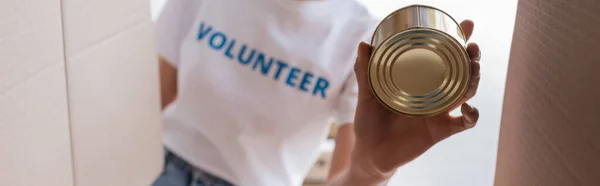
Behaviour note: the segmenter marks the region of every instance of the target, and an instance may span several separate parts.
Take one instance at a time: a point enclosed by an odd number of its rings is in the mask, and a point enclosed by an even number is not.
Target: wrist
[[[395,169],[388,171],[381,171],[381,169],[378,169],[371,157],[367,155],[369,153],[362,154],[358,148],[355,148],[351,156],[351,160],[349,166],[344,171],[341,175],[334,179],[332,179],[328,186],[382,186],[386,185],[389,180],[395,172]]]
[[[352,155],[351,162],[348,171],[348,175],[351,181],[355,183],[361,183],[358,185],[373,186],[381,186],[385,185],[395,172],[395,169],[390,171],[382,171],[378,169],[370,156],[364,155],[356,150]]]
[[[366,157],[365,159],[357,160],[350,166],[350,172],[353,177],[359,178],[365,180],[367,180],[374,185],[384,185],[391,178],[395,171],[396,170],[394,170],[390,172],[383,172],[378,170],[373,163],[369,161]]]

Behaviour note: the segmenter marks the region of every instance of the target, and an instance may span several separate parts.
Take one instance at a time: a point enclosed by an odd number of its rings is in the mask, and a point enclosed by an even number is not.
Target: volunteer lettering
[[[318,76],[309,71],[300,69],[299,67],[292,66],[282,60],[268,55],[263,52],[249,46],[236,40],[235,38],[229,37],[223,32],[214,30],[212,26],[201,22],[197,36],[197,41],[205,41],[210,48],[218,52],[222,52],[223,56],[237,62],[241,65],[250,67],[252,70],[256,71],[266,77],[271,77],[276,81],[284,83],[288,86],[296,89],[300,91],[309,93],[314,96],[318,96],[325,100],[326,96],[326,91],[330,84],[326,78]]]

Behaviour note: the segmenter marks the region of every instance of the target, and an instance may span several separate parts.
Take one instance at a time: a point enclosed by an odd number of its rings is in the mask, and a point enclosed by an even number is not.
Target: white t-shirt
[[[357,98],[357,84],[353,69],[358,43],[369,40],[378,21],[360,4],[353,0],[169,0],[157,20],[158,52],[178,69],[178,99],[166,109],[164,115],[164,142],[167,148],[196,167],[229,181],[236,185],[251,186],[291,186],[300,185],[319,153],[319,147],[326,138],[329,128],[329,119],[334,116],[339,123],[349,123],[353,121]]]

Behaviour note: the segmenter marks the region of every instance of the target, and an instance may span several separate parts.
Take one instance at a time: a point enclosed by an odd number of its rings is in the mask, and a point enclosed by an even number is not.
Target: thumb
[[[355,73],[358,84],[359,92],[359,100],[369,99],[373,96],[371,91],[368,74],[368,67],[371,54],[372,50],[372,46],[364,42],[361,42],[358,47],[357,58],[355,63],[354,68]]]
[[[475,108],[471,106],[464,102],[461,107],[462,116],[457,117],[453,117],[448,114],[446,115],[440,115],[440,116],[444,122],[435,122],[434,126],[429,129],[433,129],[434,131],[432,135],[434,143],[437,143],[453,135],[474,127],[479,117],[479,111]]]
[[[450,118],[449,124],[450,125],[446,124],[449,129],[447,134],[445,134],[443,138],[445,138],[471,128],[475,126],[477,122],[479,117],[479,113],[478,109],[473,107],[466,103],[462,103],[461,110],[462,116]]]

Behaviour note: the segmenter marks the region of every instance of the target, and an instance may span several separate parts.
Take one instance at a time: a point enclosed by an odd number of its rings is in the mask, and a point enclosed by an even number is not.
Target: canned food
[[[463,96],[468,87],[471,73],[469,56],[466,50],[466,38],[459,23],[442,10],[433,7],[421,5],[411,5],[395,11],[383,19],[375,31],[371,43],[374,48],[369,64],[369,80],[372,90],[379,101],[391,110],[401,114],[412,116],[427,116],[436,115],[453,108]]]

